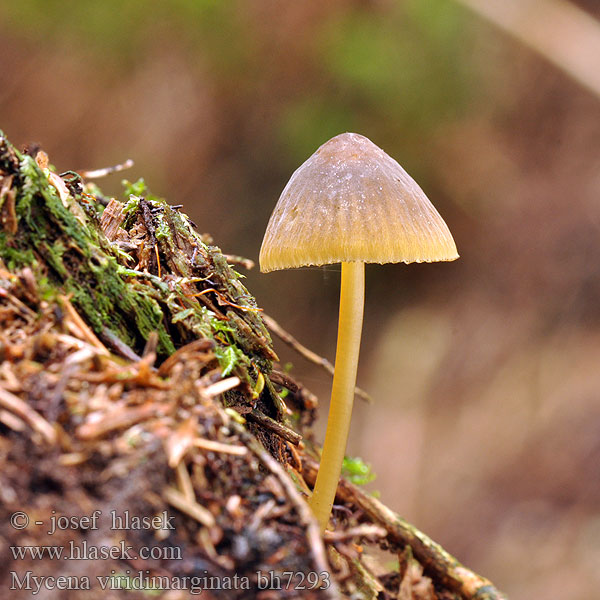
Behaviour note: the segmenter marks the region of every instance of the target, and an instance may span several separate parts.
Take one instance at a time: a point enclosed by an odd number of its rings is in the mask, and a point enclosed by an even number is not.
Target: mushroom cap
[[[305,266],[357,261],[370,263],[423,262],[448,261],[458,258],[455,242],[445,222],[417,184],[398,163],[366,137],[353,133],[344,133],[333,138],[324,144],[295,171],[282,193],[268,223],[261,249],[259,261],[262,272]]]

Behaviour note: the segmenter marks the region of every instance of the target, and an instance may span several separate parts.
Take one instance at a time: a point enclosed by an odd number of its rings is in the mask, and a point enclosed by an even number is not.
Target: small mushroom
[[[430,262],[455,260],[458,256],[454,241],[446,224],[418,185],[395,160],[364,136],[352,133],[344,133],[329,140],[295,171],[280,197],[269,221],[260,253],[260,267],[262,272],[313,265],[341,263],[341,290],[337,347],[330,409],[319,471],[310,504],[323,531],[327,526],[341,471],[349,431],[357,369],[362,326],[364,297],[364,263]]]

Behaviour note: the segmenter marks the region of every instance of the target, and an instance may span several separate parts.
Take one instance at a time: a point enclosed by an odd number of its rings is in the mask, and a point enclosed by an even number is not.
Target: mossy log
[[[95,186],[86,186],[78,174],[70,173],[62,180],[46,168],[45,173],[32,156],[20,154],[2,135],[0,139],[0,161],[5,191],[0,197],[0,256],[10,271],[29,266],[47,296],[65,295],[103,343],[111,350],[129,359],[141,354],[151,334],[157,335],[156,353],[161,361],[184,345],[199,338],[212,339],[224,376],[235,372],[257,401],[243,411],[258,407],[269,417],[281,420],[285,418],[282,403],[271,385],[264,386],[264,393],[256,393],[256,386],[267,379],[276,355],[255,300],[240,281],[241,277],[229,264],[219,248],[205,243],[187,216],[161,199],[148,193],[142,181],[127,186],[123,203],[113,200],[108,205]],[[244,396],[231,391],[228,400],[234,404]]]
[[[196,577],[207,598],[325,598],[442,600],[504,597],[487,581],[464,568],[440,547],[363,492],[344,482],[339,486],[334,530],[322,536],[305,500],[317,472],[310,428],[316,406],[314,396],[281,370],[258,305],[222,252],[197,233],[187,215],[149,192],[142,181],[127,185],[123,199],[105,199],[100,190],[76,173],[55,174],[43,152],[19,153],[0,132],[0,558],[11,567],[0,574],[0,590],[11,588],[11,598],[30,597],[21,584],[26,573],[46,577],[92,577],[91,588],[69,589],[69,598],[145,598],[166,591],[170,600],[189,598],[191,578]],[[10,525],[10,516],[22,512],[48,525],[54,515],[73,517],[81,526],[81,515],[127,511],[133,515],[159,515],[168,509],[175,519],[175,529],[119,531],[123,544],[180,553],[180,560],[141,560],[138,555],[71,563],[50,558],[15,560],[14,549],[22,545],[67,547],[87,543],[90,548],[116,547],[118,537],[106,523],[94,532],[80,526],[53,534],[31,524],[24,530]],[[369,549],[379,547],[400,560],[397,568],[383,565]],[[146,576],[144,589],[131,587],[139,572]],[[110,590],[97,585],[109,575]],[[207,588],[211,576],[219,585]]]

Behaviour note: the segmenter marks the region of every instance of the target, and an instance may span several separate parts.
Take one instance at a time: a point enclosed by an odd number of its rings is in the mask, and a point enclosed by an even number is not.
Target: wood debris
[[[455,563],[432,560],[424,537],[407,535],[403,524],[363,492],[342,481],[332,529],[324,537],[305,500],[314,479],[316,453],[310,438],[318,399],[281,369],[258,306],[228,262],[251,268],[250,261],[224,255],[198,234],[184,213],[148,193],[140,182],[130,185],[124,201],[106,199],[75,172],[58,175],[48,170],[47,157],[20,155],[0,133],[0,555],[13,545],[46,546],[132,547],[135,555],[78,561],[76,572],[93,578],[123,573],[124,588],[137,572],[175,582],[203,574],[222,583],[245,577],[250,585],[206,590],[206,598],[405,599],[502,598],[492,585]],[[50,559],[8,559],[12,568],[0,575],[0,585],[8,589],[10,570],[70,577],[75,563]],[[10,517],[21,510],[46,526],[59,516],[74,518],[79,527],[58,528],[50,538],[47,527],[10,527]],[[402,555],[411,546],[418,563],[385,568],[375,560],[375,550]],[[144,592],[116,587],[110,593],[68,592],[72,598],[144,598]],[[265,575],[280,582],[287,572],[296,575],[286,588],[259,585]],[[96,530],[82,528],[82,518],[97,511],[104,517]],[[173,600],[190,597],[188,588],[166,591],[164,597]],[[105,520],[110,514],[126,520],[128,526],[115,530]],[[142,560],[137,554],[142,547],[161,551],[156,558]],[[136,527],[135,517],[147,517],[157,527]],[[283,330],[266,317],[271,329],[281,336]],[[168,559],[168,553],[182,553],[179,560]],[[102,175],[93,171],[82,174],[87,178]],[[299,352],[311,353],[294,341]]]

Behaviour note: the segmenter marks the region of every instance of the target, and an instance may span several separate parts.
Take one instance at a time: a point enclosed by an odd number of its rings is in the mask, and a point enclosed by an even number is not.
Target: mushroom
[[[333,138],[323,145],[295,171],[280,197],[269,221],[260,252],[260,268],[262,272],[314,265],[341,263],[341,286],[338,335],[330,409],[319,471],[313,493],[309,502],[323,532],[327,526],[341,471],[349,431],[355,386],[362,326],[364,297],[364,263],[430,262],[455,260],[459,255],[448,227],[422,190],[398,163],[367,138],[356,133],[344,133]]]

